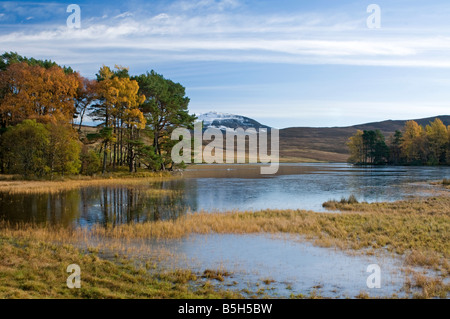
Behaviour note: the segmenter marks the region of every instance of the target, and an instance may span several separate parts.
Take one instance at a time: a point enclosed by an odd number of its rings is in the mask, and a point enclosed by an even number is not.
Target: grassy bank
[[[166,180],[170,178],[175,178],[173,175],[167,172],[142,172],[140,173],[131,174],[123,173],[112,173],[97,177],[79,176],[70,176],[63,179],[55,180],[21,180],[16,177],[10,176],[4,177],[0,182],[0,192],[15,194],[24,193],[22,194],[52,193],[80,188],[80,187],[119,185],[133,185],[146,184]]]

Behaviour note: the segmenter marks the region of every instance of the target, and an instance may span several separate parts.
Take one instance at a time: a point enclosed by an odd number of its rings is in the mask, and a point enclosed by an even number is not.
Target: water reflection
[[[199,173],[195,171],[186,172],[185,176],[190,186],[196,189],[197,204],[199,208],[208,211],[245,210],[276,209],[303,209],[317,211],[325,211],[321,203],[331,199],[338,199],[354,194],[361,201],[373,202],[378,201],[395,201],[410,196],[431,194],[432,186],[427,182],[433,180],[441,180],[446,177],[450,177],[450,167],[355,167],[345,164],[311,164],[285,164],[280,166],[279,172],[276,176],[261,178],[256,169],[248,170],[240,166],[230,169],[219,165],[217,169],[205,168]]]
[[[171,186],[170,192],[160,193],[154,190],[169,189],[164,183],[153,184],[149,187],[129,187],[125,186],[107,187],[89,187],[76,190],[66,191],[53,194],[12,194],[0,193],[0,219],[4,219],[12,223],[23,222],[34,222],[40,224],[60,224],[64,226],[87,226],[96,224],[113,226],[126,223],[176,219],[187,211],[189,207],[195,207],[195,201],[191,198],[187,199],[183,192],[184,186],[182,182]]]
[[[30,222],[55,224],[60,223],[64,225],[68,225],[79,216],[79,207],[81,200],[80,191],[68,191],[59,193],[51,194],[21,195],[12,195],[5,193],[0,193],[0,218],[5,219],[13,223],[20,222]]]
[[[411,195],[423,195],[432,189],[427,181],[450,178],[450,167],[388,167],[376,168],[354,167],[344,164],[283,164],[276,176],[261,176],[257,165],[237,165],[233,166],[219,165],[206,165],[184,172],[184,178],[138,186],[92,187],[52,194],[26,195],[13,195],[0,193],[0,217],[14,223],[19,221],[84,226],[96,224],[107,225],[116,225],[126,223],[174,219],[190,211],[212,211],[278,209],[305,209],[323,212],[322,203],[331,199],[339,199],[354,194],[360,201],[389,201],[398,200]]]

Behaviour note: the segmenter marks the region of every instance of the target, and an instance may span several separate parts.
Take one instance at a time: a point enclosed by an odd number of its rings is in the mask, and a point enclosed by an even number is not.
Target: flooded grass
[[[351,204],[350,205],[359,203],[355,195],[351,194],[348,198],[344,197],[342,197],[340,201],[335,200],[331,200],[324,203],[323,204],[322,206],[325,208],[330,209],[339,209],[336,207],[340,204],[343,205],[347,204]]]
[[[203,273],[202,278],[214,279],[219,281],[222,282],[223,282],[225,277],[229,277],[231,275],[228,271],[224,270],[216,270],[206,269]]]
[[[112,263],[98,257],[103,250],[120,252],[117,256],[138,255],[145,245],[134,249],[130,243],[137,240],[156,240],[185,238],[195,234],[277,234],[281,233],[299,235],[319,246],[369,253],[385,249],[404,258],[405,264],[412,267],[419,266],[432,269],[440,274],[436,278],[417,273],[408,284],[415,297],[426,298],[446,296],[450,290],[448,279],[450,271],[450,196],[427,197],[388,203],[354,203],[336,201],[328,207],[339,210],[343,213],[321,213],[299,210],[267,210],[213,214],[204,212],[189,214],[174,220],[124,224],[113,227],[95,226],[89,229],[27,224],[10,225],[4,221],[1,225],[0,297],[36,297],[40,294],[50,297],[102,298],[117,297],[187,298],[198,297],[230,296],[230,292],[213,292],[210,280],[221,281],[229,273],[224,270],[205,270],[200,274],[191,274],[176,268],[162,277],[156,274],[146,276],[142,271],[157,267],[151,263],[136,269],[122,263]],[[64,281],[57,287],[48,287],[59,276],[68,277],[61,266],[79,262],[85,264],[88,270],[100,275],[88,277],[85,292],[72,293],[65,287]],[[201,292],[189,290],[189,282],[204,280],[197,287]],[[90,248],[83,254],[73,247],[83,245]],[[141,285],[141,281],[154,290],[147,290]],[[177,284],[177,293],[170,290]],[[163,281],[158,287],[156,280]],[[309,297],[316,297],[314,291]],[[111,270],[112,275],[106,275]]]
[[[68,245],[57,245],[35,240],[24,240],[1,235],[0,240],[0,298],[102,298],[187,298],[191,299],[200,298],[241,298],[240,294],[225,290],[219,290],[210,285],[204,285],[190,270],[183,270],[159,272],[150,272],[144,267],[137,267],[135,263],[125,258],[117,258],[113,260],[107,260],[100,257],[98,253],[92,252],[87,253]],[[80,289],[68,289],[66,283],[67,274],[66,269],[69,264],[79,264],[82,270],[82,283]]]
[[[233,212],[212,214],[207,212],[189,214],[174,220],[161,220],[153,222],[135,223],[104,227],[97,225],[88,230],[84,229],[71,230],[56,226],[42,227],[30,224],[7,227],[3,225],[3,232],[12,232],[21,236],[47,240],[64,241],[72,237],[86,238],[90,236],[113,238],[123,238],[166,239],[186,237],[190,234],[206,234],[213,233],[224,234],[275,233],[287,233],[304,235],[322,246],[333,246],[352,249],[375,248],[386,248],[399,254],[424,250],[445,258],[450,257],[450,197],[441,197],[425,198],[389,203],[370,203],[342,204],[337,202],[334,208],[344,211],[344,213],[318,213],[300,210],[265,210],[253,212]],[[429,263],[436,265],[437,256],[431,258]],[[412,260],[422,260],[417,252]]]

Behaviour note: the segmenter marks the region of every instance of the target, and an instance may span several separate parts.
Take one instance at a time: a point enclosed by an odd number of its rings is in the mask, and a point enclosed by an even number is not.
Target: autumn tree
[[[0,126],[5,127],[16,124],[26,119],[35,119],[40,122],[47,122],[53,117],[70,121],[75,113],[74,100],[78,86],[77,76],[74,74],[67,75],[59,66],[53,66],[47,69],[37,65],[31,66],[24,62],[11,64],[5,71],[0,71]]]
[[[76,94],[75,101],[75,107],[76,111],[75,115],[77,116],[79,121],[78,126],[78,131],[81,131],[82,126],[84,118],[87,113],[89,108],[97,98],[97,80],[91,80],[87,78],[79,76],[77,81],[79,82]]]
[[[363,131],[359,130],[358,129],[356,134],[349,138],[349,140],[347,144],[349,148],[350,154],[350,156],[348,160],[349,163],[357,164],[364,163],[365,159],[364,154]]]
[[[435,120],[425,127],[428,142],[429,144],[428,163],[434,165],[441,164],[445,164],[446,160],[446,153],[448,146],[448,133],[447,128],[439,118],[436,118]]]
[[[359,131],[349,139],[350,163],[367,164],[383,164],[388,160],[389,164],[402,165],[437,165],[450,164],[450,129],[444,125],[441,119],[437,118],[424,128],[414,121],[407,121],[402,131],[397,130],[389,139],[389,147],[387,147],[384,141],[384,136],[378,131]]]
[[[131,168],[135,158],[133,150],[134,146],[132,142],[138,133],[135,131],[144,127],[146,120],[142,114],[138,107],[144,102],[145,96],[138,94],[139,89],[138,82],[129,78],[127,69],[116,66],[116,73],[112,71],[109,67],[103,66],[97,75],[97,91],[99,103],[95,105],[93,114],[96,120],[101,120],[103,144],[103,162],[102,173],[106,171],[108,156],[112,152],[113,157],[110,160],[114,168],[119,162],[119,166],[125,160]]]
[[[127,165],[130,173],[142,164],[155,171],[174,166],[170,157],[171,149],[176,142],[170,139],[171,132],[178,127],[193,128],[194,115],[190,115],[187,108],[189,100],[182,85],[167,79],[153,71],[136,77],[130,77],[128,68],[117,66],[112,70],[106,66],[101,67],[95,80],[86,79],[68,67],[62,67],[50,60],[40,60],[21,56],[13,51],[0,55],[0,167],[2,174],[6,171],[40,176],[57,174],[61,175],[78,173],[81,169],[84,173],[92,174],[96,172],[100,153],[103,174],[109,165],[113,168]],[[81,155],[79,138],[73,129],[75,117],[79,120],[77,131],[81,132],[83,122],[86,116],[92,116],[94,120],[102,121],[96,134],[88,133],[82,141],[94,144],[100,140],[99,147],[82,148]],[[25,150],[19,150],[13,141],[20,132],[29,137],[30,147]],[[19,145],[26,148],[28,144],[22,139],[18,137]]]
[[[424,129],[415,121],[407,121],[403,130],[403,140],[401,146],[403,155],[405,156],[407,163],[414,163],[418,164],[423,162],[425,158],[425,138],[426,138]]]
[[[47,155],[47,163],[52,178],[54,173],[59,173],[62,177],[66,174],[79,174],[81,163],[80,159],[81,143],[78,139],[78,135],[74,129],[67,122],[57,122],[53,121],[47,125],[49,139]]]
[[[447,127],[448,137],[447,141],[446,156],[446,164],[449,165],[450,165],[450,125],[448,126]]]

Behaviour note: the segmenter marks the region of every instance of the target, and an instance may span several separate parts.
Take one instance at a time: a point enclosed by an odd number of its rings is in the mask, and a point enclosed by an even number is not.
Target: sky
[[[450,114],[450,0],[425,1],[407,0],[370,1],[328,0],[271,0],[178,0],[170,1],[114,0],[58,2],[36,1],[0,1],[0,52],[13,51],[25,56],[52,60],[61,65],[69,66],[92,79],[102,65],[119,65],[129,67],[131,75],[153,70],[186,87],[186,94],[190,98],[189,111],[196,114],[212,111],[236,114],[250,117],[264,124],[279,128],[302,126],[322,127],[351,125],[390,119],[401,120]],[[79,4],[81,16],[80,28],[69,28],[66,21],[73,12],[66,12],[69,4]],[[378,4],[380,10],[380,28],[370,28],[367,21],[373,12],[366,12],[370,4]]]

